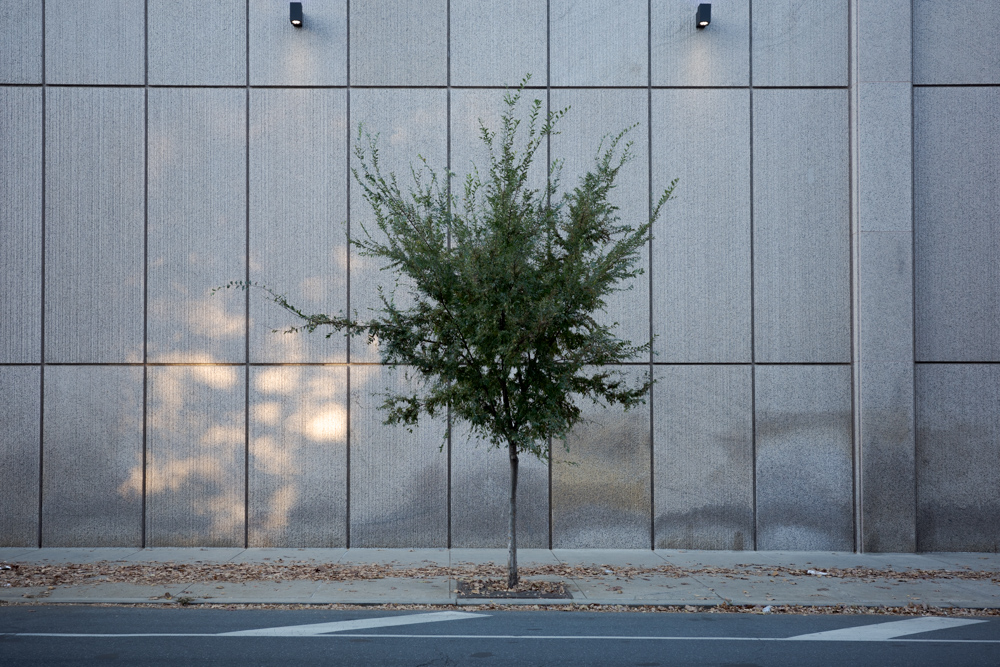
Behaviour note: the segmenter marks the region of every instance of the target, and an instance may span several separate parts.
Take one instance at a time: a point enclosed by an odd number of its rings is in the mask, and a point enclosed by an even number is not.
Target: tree
[[[381,307],[371,319],[305,313],[281,295],[261,285],[233,282],[226,287],[259,287],[303,322],[290,331],[328,327],[377,340],[383,363],[403,367],[421,381],[420,391],[385,397],[386,424],[414,425],[421,413],[462,419],[492,446],[506,449],[510,464],[508,588],[518,584],[516,544],[518,464],[521,453],[548,459],[550,439],[563,439],[581,417],[578,398],[630,407],[643,402],[652,380],[631,387],[611,366],[649,351],[650,342],[640,345],[616,337],[614,327],[597,320],[608,295],[628,288],[622,283],[643,273],[634,265],[663,204],[670,198],[675,180],[654,206],[649,220],[634,226],[622,223],[609,199],[622,166],[631,158],[631,142],[622,143],[630,127],[600,143],[595,166],[572,191],[559,195],[559,162],[550,163],[547,186],[539,191],[529,188],[529,169],[538,150],[567,110],[547,114],[541,123],[541,101],[535,100],[528,115],[527,141],[523,151],[516,150],[515,141],[521,122],[514,114],[528,77],[515,92],[509,92],[499,134],[480,123],[480,136],[491,154],[488,178],[475,171],[465,179],[461,200],[451,192],[452,172],[442,178],[421,158],[421,167],[411,169],[415,184],[404,193],[393,174],[383,174],[376,138],[360,131],[355,153],[361,166],[353,173],[373,211],[380,234],[364,228],[364,237],[352,241],[362,255],[381,259],[401,279],[409,298],[406,305],[397,304],[395,291],[379,291]]]

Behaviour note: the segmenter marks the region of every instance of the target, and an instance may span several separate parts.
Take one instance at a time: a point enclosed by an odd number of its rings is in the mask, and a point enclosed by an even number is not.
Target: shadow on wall
[[[1000,444],[996,423],[975,413],[976,406],[942,406],[947,413],[946,419],[936,415],[925,415],[924,419],[935,418],[947,421],[943,429],[918,424],[917,435],[917,551],[967,551],[1000,552],[1000,471],[997,466]],[[991,401],[986,401],[989,410]]]
[[[656,517],[654,527],[657,537],[655,549],[718,549],[739,551],[754,549],[752,535],[745,534],[745,527],[753,525],[752,507],[733,505],[715,505],[698,508],[681,514],[661,514]]]
[[[773,411],[757,421],[756,470],[757,513],[757,548],[764,550],[854,550],[852,422],[850,412],[818,410],[801,412]]]
[[[380,393],[414,391],[418,381],[407,382],[402,369],[395,370],[380,365],[354,366],[351,372],[351,545],[358,547],[446,547],[448,531],[448,454],[441,449],[445,441],[446,423],[443,415],[432,418],[422,414],[417,427],[384,426],[385,413],[379,408],[383,400]]]
[[[917,531],[918,539],[917,552],[953,551],[968,552],[1000,552],[1000,534],[998,528],[1000,513],[1000,503],[993,499],[984,498],[967,504],[950,506],[945,502],[936,503],[925,501],[918,506]]]
[[[553,546],[561,548],[650,548],[650,439],[648,406],[639,406],[625,413],[619,406],[603,409],[588,403],[584,407],[584,420],[578,423],[567,436],[568,452],[558,440],[553,443],[552,494]],[[639,379],[635,373],[626,379],[632,384],[637,384]]]
[[[749,429],[733,431],[717,426],[718,430],[710,433],[693,448],[675,441],[657,443],[668,459],[658,464],[657,493],[657,507],[668,511],[658,511],[654,519],[655,549],[704,549],[753,550],[752,454]]]
[[[451,512],[452,530],[452,548],[506,548],[508,544],[510,471],[507,448],[491,446],[487,440],[472,432],[467,424],[456,420],[452,436],[451,468],[452,484]],[[517,510],[518,547],[523,548],[549,548],[549,465],[532,455],[526,454],[519,457],[519,469]]]

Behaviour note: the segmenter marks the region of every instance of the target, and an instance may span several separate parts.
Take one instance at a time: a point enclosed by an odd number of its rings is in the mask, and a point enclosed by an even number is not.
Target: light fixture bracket
[[[697,29],[703,29],[711,23],[711,3],[702,3],[698,5],[696,13],[696,25]]]

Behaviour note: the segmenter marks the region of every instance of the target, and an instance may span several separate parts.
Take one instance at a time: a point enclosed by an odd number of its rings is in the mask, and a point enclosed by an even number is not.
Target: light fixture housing
[[[699,29],[703,29],[709,25],[711,21],[711,3],[702,3],[698,5],[696,13],[696,27]]]
[[[290,2],[289,11],[290,23],[297,28],[301,28],[303,24],[303,10],[301,2]]]

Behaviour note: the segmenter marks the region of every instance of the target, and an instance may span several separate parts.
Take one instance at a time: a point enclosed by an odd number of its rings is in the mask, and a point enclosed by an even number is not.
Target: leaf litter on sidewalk
[[[484,581],[504,577],[505,567],[497,564],[476,565],[463,563],[451,567],[432,564],[403,567],[390,563],[352,564],[306,562],[285,562],[281,559],[273,562],[259,563],[152,562],[134,563],[108,561],[66,564],[0,563],[0,586],[11,587],[57,586],[104,582],[157,585],[161,584],[211,582],[243,583],[257,581],[279,582],[289,580],[334,581],[358,581],[388,578],[424,579],[438,577]],[[684,568],[669,564],[653,567],[590,565],[547,564],[522,566],[521,573],[528,578],[628,580],[652,576],[678,578],[701,575],[740,579],[752,577],[785,578],[810,577],[806,569],[782,566],[738,565],[734,567],[708,567]],[[830,568],[824,572],[832,578],[869,582],[901,583],[925,580],[946,580],[951,579],[987,581],[1000,585],[1000,573],[993,571],[912,569],[897,571],[856,567],[852,568]]]

